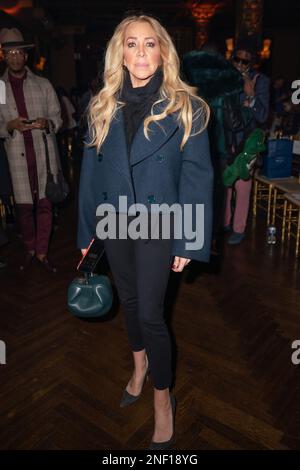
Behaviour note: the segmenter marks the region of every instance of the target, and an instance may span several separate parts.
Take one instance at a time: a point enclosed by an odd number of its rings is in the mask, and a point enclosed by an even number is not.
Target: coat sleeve
[[[255,88],[255,101],[254,105],[252,109],[255,119],[258,123],[262,124],[266,121],[268,117],[269,111],[270,91],[269,93],[270,83],[268,77],[262,75],[258,77]]]
[[[62,125],[61,110],[60,104],[57,96],[55,91],[53,87],[49,81],[45,79],[44,85],[46,90],[47,108],[47,119],[50,121],[52,129],[51,130],[56,133]]]
[[[5,104],[1,105],[0,103],[0,138],[3,139],[7,139],[11,137],[11,136],[8,132],[6,126],[7,126],[7,122],[3,114],[2,109],[3,106],[8,106]]]
[[[78,205],[78,222],[77,243],[78,249],[83,249],[87,248],[92,238],[95,237],[96,210],[97,206],[96,201],[96,189],[94,183],[94,176],[96,175],[97,153],[95,147],[89,147],[85,145],[82,159],[79,190]]]
[[[212,224],[212,199],[213,177],[213,170],[210,157],[209,143],[207,130],[205,128],[201,133],[190,136],[183,149],[181,173],[179,184],[179,202],[183,216],[180,220],[184,220],[184,216],[188,216],[190,209],[192,216],[192,225],[190,222],[191,217],[187,217],[188,223],[187,227],[185,221],[182,225],[182,238],[174,239],[172,250],[173,255],[205,262],[208,262],[210,257]],[[192,232],[188,233],[189,226],[193,228]],[[183,206],[188,204],[188,212],[185,212],[187,208]]]

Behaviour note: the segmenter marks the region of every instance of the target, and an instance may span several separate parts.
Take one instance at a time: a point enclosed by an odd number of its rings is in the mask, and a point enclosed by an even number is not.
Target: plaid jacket
[[[7,131],[6,126],[8,122],[18,117],[18,113],[13,93],[8,76],[8,71],[7,69],[1,79],[5,82],[6,88],[6,104],[0,104],[0,137],[5,138],[5,144],[11,175],[15,199],[16,203],[32,203],[32,198],[28,174],[24,140],[22,133],[16,130],[10,135]],[[54,89],[48,80],[33,74],[26,66],[27,74],[23,86],[25,101],[29,119],[44,118],[51,120],[50,131],[47,137],[51,170],[56,178],[57,173],[57,159],[59,159],[55,134],[62,123],[60,111],[60,105]],[[38,129],[33,129],[32,133],[36,157],[37,171],[39,187],[39,199],[44,198],[47,176],[45,152],[45,148],[42,136],[42,131]]]

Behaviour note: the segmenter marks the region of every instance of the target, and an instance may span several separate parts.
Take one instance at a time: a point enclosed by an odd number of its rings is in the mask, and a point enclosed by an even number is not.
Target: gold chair
[[[275,224],[275,219],[278,218],[282,220],[283,216],[284,206],[285,194],[300,193],[300,183],[298,182],[298,178],[290,177],[291,178],[279,179],[273,180],[273,193],[271,202],[272,206],[271,221],[272,225]]]
[[[292,193],[288,194],[284,194],[284,206],[283,210],[282,231],[282,242],[284,242],[286,234],[289,241],[291,237],[294,237],[296,241],[295,252],[295,256],[297,257],[299,253],[300,227],[300,193]]]
[[[275,216],[277,199],[280,195],[279,189],[276,190],[276,196],[274,199],[274,188],[280,185],[284,184],[297,183],[299,179],[291,177],[271,179],[257,172],[254,176],[253,187],[253,203],[252,208],[253,216],[256,217],[257,213],[257,209],[260,209],[267,213],[267,225],[274,224],[275,220]],[[283,192],[290,192],[288,190]],[[274,200],[275,202],[275,208],[274,205]],[[299,187],[300,190],[300,184]]]
[[[273,185],[273,181],[265,176],[259,174],[255,174],[253,182],[253,203],[252,207],[253,217],[256,217],[257,213],[257,209],[260,209],[267,213],[267,223],[269,226],[270,220],[271,209],[272,195]]]

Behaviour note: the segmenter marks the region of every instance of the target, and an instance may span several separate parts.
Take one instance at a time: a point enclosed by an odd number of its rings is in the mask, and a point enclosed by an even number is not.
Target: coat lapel
[[[153,122],[150,124],[148,133],[150,141],[144,136],[144,126],[142,122],[133,140],[130,155],[130,161],[132,166],[149,157],[165,144],[175,132],[178,128],[178,123],[175,119],[174,115],[169,115],[157,123]],[[159,103],[155,108],[154,114],[160,114],[163,110],[165,106],[163,103]]]
[[[130,167],[135,165],[150,156],[165,144],[176,131],[178,128],[178,124],[175,119],[174,115],[169,115],[158,123],[152,123],[149,127],[149,141],[144,134],[143,123],[140,125],[131,145],[130,158],[130,165],[127,146],[124,123],[124,117],[122,109],[119,109],[110,126],[109,133],[103,145],[103,151],[108,154],[108,157],[118,170],[130,177]],[[164,105],[159,103],[155,110],[155,114],[159,114],[163,111]]]
[[[125,132],[123,112],[120,108],[116,114],[110,125],[109,133],[103,144],[102,148],[104,153],[108,155],[108,158],[111,162],[121,173],[126,174],[130,179],[130,169],[128,155],[127,145]]]

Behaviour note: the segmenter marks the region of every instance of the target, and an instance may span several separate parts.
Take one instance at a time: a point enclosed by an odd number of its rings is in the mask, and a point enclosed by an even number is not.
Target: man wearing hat
[[[25,42],[19,30],[15,28],[9,29],[5,28],[0,31],[0,41],[7,66],[5,73],[1,78],[5,82],[6,92],[6,103],[0,105],[0,137],[4,138],[13,186],[15,202],[23,240],[26,250],[26,255],[19,269],[24,270],[30,266],[35,257],[47,271],[56,272],[55,268],[48,259],[48,248],[52,225],[52,209],[51,202],[45,196],[47,173],[43,133],[45,133],[48,144],[51,171],[56,178],[58,167],[57,163],[58,159],[55,134],[61,125],[60,105],[52,85],[47,79],[36,75],[26,66],[27,56],[27,50],[35,46]]]

